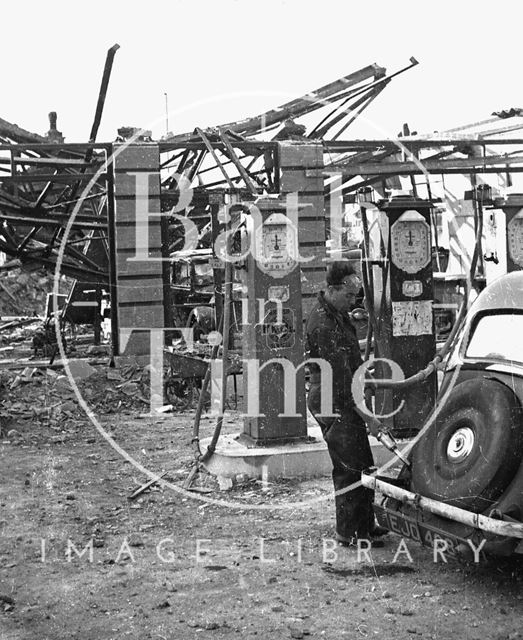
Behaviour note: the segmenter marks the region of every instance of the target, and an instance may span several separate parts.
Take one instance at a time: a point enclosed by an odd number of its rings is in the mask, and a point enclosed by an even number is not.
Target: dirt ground
[[[116,639],[269,638],[423,638],[514,639],[523,637],[523,570],[512,563],[482,561],[477,565],[433,560],[432,550],[402,540],[389,533],[384,548],[373,549],[370,558],[354,549],[333,548],[334,512],[330,478],[272,483],[245,480],[229,491],[220,490],[213,478],[200,475],[195,482],[197,492],[180,491],[192,465],[191,436],[193,413],[187,412],[154,417],[141,415],[139,409],[126,409],[102,418],[103,429],[137,462],[153,472],[167,471],[165,478],[175,488],[155,486],[133,501],[128,496],[149,478],[124,457],[95,429],[70,397],[66,411],[50,420],[16,414],[5,428],[0,443],[1,476],[0,499],[0,640]],[[240,416],[232,412],[224,424],[227,431],[239,430]],[[202,422],[202,437],[211,433],[215,421],[206,415]]]

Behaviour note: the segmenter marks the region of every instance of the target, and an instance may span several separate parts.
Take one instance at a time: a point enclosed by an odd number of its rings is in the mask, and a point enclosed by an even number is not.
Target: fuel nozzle
[[[394,438],[389,432],[385,431],[380,431],[376,437],[378,441],[382,444],[407,466],[410,468],[412,463],[406,458],[403,455],[400,451]]]

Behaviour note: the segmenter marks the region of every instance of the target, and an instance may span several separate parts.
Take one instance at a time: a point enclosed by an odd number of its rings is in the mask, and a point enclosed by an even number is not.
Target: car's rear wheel
[[[415,445],[412,454],[412,489],[419,494],[479,513],[489,508],[503,493],[517,472],[523,451],[523,438],[522,409],[515,395],[507,386],[496,380],[485,378],[475,378],[461,383],[455,387],[434,423]]]

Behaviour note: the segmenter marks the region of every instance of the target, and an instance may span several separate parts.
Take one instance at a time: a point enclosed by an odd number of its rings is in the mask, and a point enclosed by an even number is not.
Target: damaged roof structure
[[[343,202],[353,201],[359,189],[370,186],[384,197],[388,190],[401,188],[405,180],[415,196],[434,197],[432,177],[442,183],[444,176],[455,174],[468,176],[474,186],[477,175],[497,174],[507,187],[513,174],[523,171],[523,139],[512,137],[523,125],[520,108],[500,111],[485,120],[446,131],[424,135],[411,133],[405,124],[397,139],[353,140],[346,138],[350,126],[396,77],[418,64],[413,57],[406,67],[390,74],[379,64],[372,64],[269,111],[240,121],[168,136],[159,141],[161,188],[161,212],[173,211],[180,199],[179,175],[193,192],[192,202],[180,213],[194,221],[203,240],[211,223],[209,197],[213,190],[241,191],[249,198],[282,192],[279,145],[286,142],[318,145],[322,157],[315,169],[304,169],[322,181],[325,215],[333,198],[341,198]],[[50,114],[50,131],[40,136],[0,118],[0,249],[7,257],[0,270],[44,268],[52,273],[60,259],[60,273],[73,279],[84,318],[92,300],[82,292],[115,287],[114,264],[114,143],[96,141],[114,57],[118,46],[109,49],[89,142],[77,144],[65,144],[54,113]],[[177,222],[164,214],[162,254],[168,258],[177,247]],[[128,127],[120,128],[117,143],[150,141],[150,132]]]

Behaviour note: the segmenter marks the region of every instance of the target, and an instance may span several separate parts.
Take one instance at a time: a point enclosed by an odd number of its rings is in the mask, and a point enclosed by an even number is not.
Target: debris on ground
[[[148,481],[135,490],[128,498],[130,500],[134,500],[157,483],[160,479],[164,477],[167,473],[166,471],[162,471],[157,478],[153,478]]]
[[[54,283],[54,275],[46,272],[42,269],[32,272],[16,269],[10,271],[0,272],[0,307],[3,316],[44,315],[48,293],[53,291]],[[62,278],[65,284],[64,290],[68,288],[69,284],[65,283],[66,279]]]

